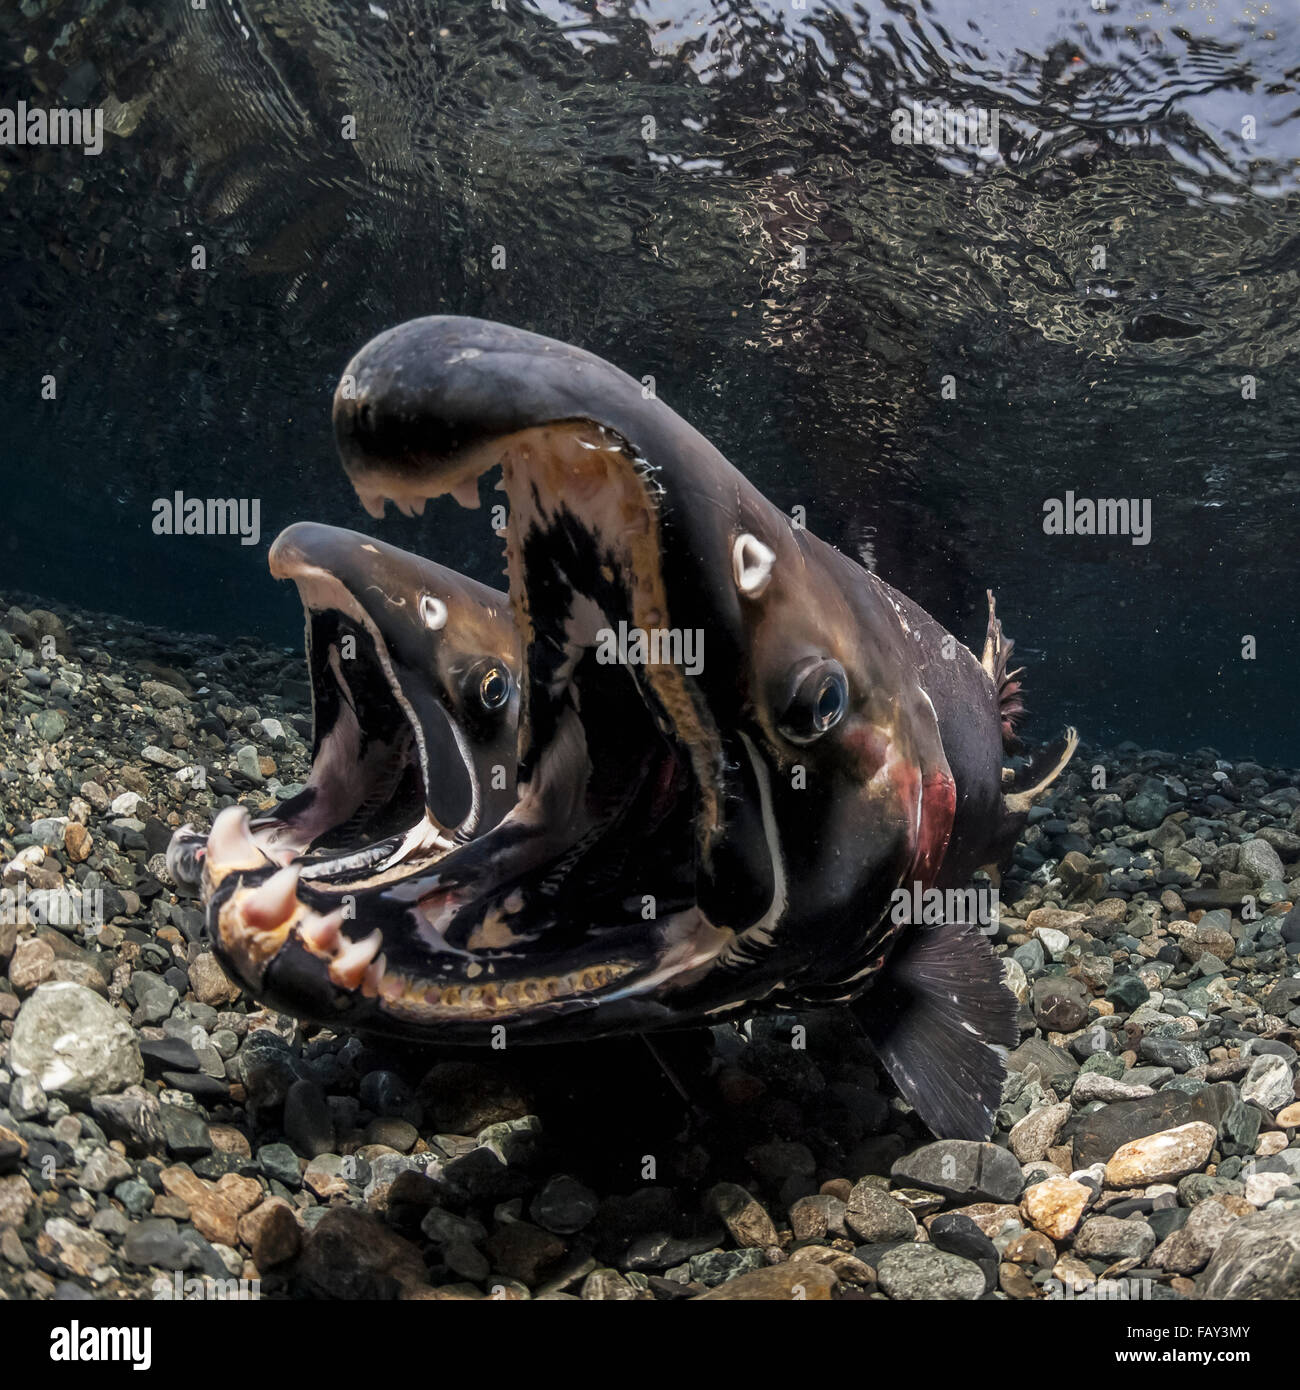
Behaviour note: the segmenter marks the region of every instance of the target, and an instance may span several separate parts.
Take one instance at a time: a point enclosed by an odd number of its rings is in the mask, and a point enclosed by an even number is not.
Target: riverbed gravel
[[[1198,750],[1085,747],[1031,819],[1003,885],[993,940],[1021,1006],[1021,1031],[990,1143],[934,1140],[884,1079],[856,1025],[844,1012],[759,1017],[743,1027],[504,1053],[422,1049],[296,1023],[242,994],[213,956],[197,903],[169,881],[163,852],[177,824],[208,825],[223,805],[265,808],[300,784],[310,766],[310,702],[300,652],[167,632],[22,595],[0,597],[0,866],[0,1298],[124,1299],[186,1297],[473,1299],[1283,1299],[1300,1297],[1300,773]]]

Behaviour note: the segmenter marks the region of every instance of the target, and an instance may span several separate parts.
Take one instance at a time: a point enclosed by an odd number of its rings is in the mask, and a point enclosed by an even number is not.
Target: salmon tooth
[[[242,906],[242,915],[247,925],[256,929],[267,930],[278,928],[291,918],[297,907],[296,890],[301,870],[300,866],[292,865],[280,869],[269,879],[249,894]]]
[[[363,980],[366,970],[382,945],[382,932],[377,929],[361,941],[349,943],[335,956],[329,967],[329,977],[335,985],[348,990],[356,990]]]
[[[217,816],[207,841],[205,857],[209,874],[219,877],[234,869],[251,869],[263,866],[268,862],[253,839],[249,826],[248,810],[241,806],[233,806],[225,809]]]
[[[374,997],[380,992],[380,988],[386,969],[386,957],[381,953],[365,971],[361,986],[361,993],[366,997]]]
[[[473,510],[479,509],[480,503],[477,477],[466,477],[450,489],[452,497],[463,507]]]
[[[385,496],[379,492],[363,492],[357,488],[357,495],[363,507],[369,515],[376,519],[382,519],[384,515],[385,503]]]
[[[326,915],[313,915],[299,929],[299,935],[310,949],[333,954],[340,944],[340,930],[344,917],[343,909],[337,909]]]

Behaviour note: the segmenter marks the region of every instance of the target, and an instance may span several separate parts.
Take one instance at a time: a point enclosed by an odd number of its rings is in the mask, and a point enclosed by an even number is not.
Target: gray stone
[[[134,1034],[126,1017],[92,990],[76,984],[58,982],[41,985],[22,1005],[14,1026],[8,1061],[17,1075],[35,1075],[46,1093],[87,1100],[94,1094],[116,1092],[143,1079],[143,1065]]]
[[[15,1119],[19,1121],[37,1119],[46,1113],[48,1098],[37,1077],[33,1075],[16,1077],[11,1085],[8,1108]]]
[[[707,1286],[712,1287],[752,1270],[765,1267],[767,1262],[762,1250],[755,1248],[747,1248],[736,1250],[716,1250],[693,1256],[689,1260],[691,1278]]]
[[[878,1284],[892,1300],[973,1300],[982,1297],[986,1287],[985,1271],[971,1261],[925,1244],[899,1245],[884,1254],[877,1266]]]
[[[1145,1221],[1137,1218],[1123,1219],[1101,1215],[1089,1218],[1084,1221],[1074,1240],[1073,1253],[1081,1259],[1096,1258],[1108,1263],[1129,1258],[1145,1258],[1156,1246],[1156,1234]]]
[[[99,1193],[131,1176],[134,1170],[126,1160],[109,1148],[103,1147],[95,1150],[86,1161],[78,1178],[79,1185],[90,1192]]]
[[[1191,1211],[1183,1225],[1160,1243],[1151,1257],[1150,1264],[1173,1274],[1191,1276],[1204,1268],[1230,1229],[1240,1218],[1222,1202],[1210,1199],[1200,1203]]]
[[[31,725],[37,736],[47,743],[55,743],[62,738],[68,727],[67,717],[60,711],[51,709],[43,709],[31,714]]]
[[[1300,1208],[1290,1210],[1261,1212],[1235,1222],[1219,1245],[1197,1285],[1198,1294],[1201,1298],[1259,1301],[1294,1301],[1300,1298]]]
[[[915,1238],[917,1226],[915,1217],[904,1205],[864,1179],[855,1185],[848,1199],[845,1215],[845,1223],[866,1243],[881,1243],[893,1241],[910,1241]]]
[[[1270,880],[1283,880],[1286,876],[1284,867],[1276,849],[1266,841],[1259,839],[1246,840],[1240,847],[1236,872],[1246,875],[1257,888]]]
[[[164,1140],[169,1152],[181,1158],[189,1158],[211,1153],[213,1146],[207,1124],[196,1112],[178,1105],[164,1103],[160,1107],[160,1117]]]
[[[285,1135],[298,1153],[310,1158],[333,1151],[335,1141],[334,1128],[331,1114],[323,1089],[315,1081],[299,1080],[290,1085],[285,1101],[283,1125]]]
[[[940,1140],[904,1155],[893,1164],[890,1175],[896,1180],[941,1193],[951,1201],[972,1202],[989,1201],[1003,1203],[1015,1202],[1022,1191],[1023,1181],[1020,1165],[1009,1151],[993,1144],[964,1140]]]
[[[119,1184],[114,1190],[113,1196],[123,1204],[129,1214],[133,1216],[140,1216],[151,1208],[154,1194],[151,1188],[144,1182],[131,1178]]]
[[[175,1221],[169,1218],[148,1218],[131,1227],[122,1243],[122,1256],[127,1264],[137,1267],[153,1267],[169,1270],[184,1270],[192,1267],[197,1257],[197,1252],[193,1245],[182,1237]]]
[[[1246,1075],[1241,1084],[1241,1096],[1244,1101],[1253,1103],[1272,1113],[1284,1107],[1294,1098],[1294,1083],[1290,1067],[1280,1056],[1265,1054],[1254,1058]]]
[[[1074,1162],[1081,1168],[1108,1161],[1120,1146],[1144,1137],[1186,1124],[1193,1118],[1191,1100],[1183,1093],[1164,1091],[1154,1095],[1107,1105],[1100,1110],[1076,1117],[1071,1123],[1074,1145]]]
[[[155,1151],[162,1145],[163,1137],[159,1102],[157,1097],[144,1091],[143,1087],[133,1086],[121,1095],[94,1095],[90,1102],[91,1112],[108,1136],[122,1140],[130,1152],[147,1153]]]
[[[245,744],[238,749],[235,756],[236,766],[240,774],[247,780],[255,785],[260,785],[263,780],[259,764],[259,755],[256,748],[250,744]]]
[[[263,1146],[257,1150],[257,1159],[262,1171],[268,1179],[273,1179],[293,1190],[300,1188],[302,1183],[302,1171],[298,1157],[288,1144],[278,1143]],[[409,1161],[402,1166],[410,1167]]]
[[[530,1208],[532,1219],[545,1229],[560,1234],[574,1234],[594,1220],[600,1200],[594,1192],[576,1179],[565,1175],[556,1175],[548,1180],[533,1199]]]
[[[137,1002],[133,1021],[145,1025],[157,1025],[167,1019],[179,1000],[179,991],[160,977],[147,971],[136,971],[132,973],[131,986]]]

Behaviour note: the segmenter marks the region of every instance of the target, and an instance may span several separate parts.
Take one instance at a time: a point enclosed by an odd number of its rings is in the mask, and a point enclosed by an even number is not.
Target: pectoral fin
[[[991,1133],[1005,1075],[1005,1059],[997,1049],[1014,1047],[1018,1041],[1017,1000],[1003,982],[1001,965],[983,934],[970,927],[948,925],[913,929],[888,959],[877,984],[852,1006],[895,1083],[928,1127],[939,1137],[985,1140]]]

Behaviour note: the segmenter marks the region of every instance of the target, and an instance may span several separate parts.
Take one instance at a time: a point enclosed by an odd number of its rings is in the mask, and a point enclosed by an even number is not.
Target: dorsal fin
[[[1023,668],[1009,669],[1010,659],[1015,645],[1014,640],[1006,637],[995,611],[995,601],[992,591],[987,592],[989,614],[986,636],[981,665],[997,691],[1000,711],[1003,746],[1009,752],[1017,751],[1020,746],[1016,733],[1016,724],[1025,712],[1021,683],[1018,678],[1023,672]]]

